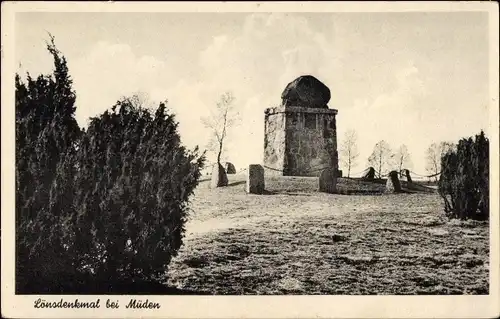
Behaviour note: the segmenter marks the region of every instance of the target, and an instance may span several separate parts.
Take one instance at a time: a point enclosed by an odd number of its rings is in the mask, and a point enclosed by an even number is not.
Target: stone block
[[[246,185],[245,189],[247,193],[256,194],[263,194],[265,189],[264,169],[261,165],[255,164],[250,164],[247,171]]]
[[[373,181],[375,177],[375,169],[373,167],[369,167],[368,171],[365,174],[362,178],[362,179],[370,181]]]
[[[387,179],[386,186],[386,192],[389,193],[397,193],[402,191],[400,182],[399,180],[397,171],[391,171]]]
[[[412,183],[411,174],[410,176],[410,171],[408,169],[404,169],[403,172],[405,176],[408,183]]]
[[[337,179],[335,170],[330,168],[327,168],[321,172],[321,174],[319,178],[319,190],[320,192],[331,193],[335,193],[336,189]]]
[[[214,166],[213,164],[212,174],[210,184],[210,188],[214,188],[226,186],[228,185],[228,179],[225,171],[222,165],[220,164],[215,164]]]
[[[236,170],[234,165],[230,162],[226,162],[225,165],[226,174],[236,174]]]

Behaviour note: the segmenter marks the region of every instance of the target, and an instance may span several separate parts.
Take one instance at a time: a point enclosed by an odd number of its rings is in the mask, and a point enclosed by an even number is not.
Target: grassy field
[[[210,190],[207,181],[200,183],[191,204],[192,211],[183,246],[170,266],[168,284],[179,288],[214,294],[457,294],[488,294],[489,229],[487,222],[450,221],[443,215],[441,199],[434,193],[420,193],[360,195],[335,195],[316,192],[317,178],[269,178],[266,182],[267,195],[249,195],[244,192],[244,175],[229,175],[229,187]],[[356,188],[375,192],[383,190],[383,184],[364,185],[358,182]],[[353,181],[343,179],[339,181],[339,188],[352,189]]]

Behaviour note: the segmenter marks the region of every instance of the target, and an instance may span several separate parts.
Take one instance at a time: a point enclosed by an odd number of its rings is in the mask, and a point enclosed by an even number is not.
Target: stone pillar
[[[408,169],[404,169],[404,172],[408,183],[412,183],[412,180],[410,175],[410,171]]]
[[[229,185],[228,184],[228,179],[225,171],[222,165],[217,163],[213,166],[211,180],[210,184],[210,188],[215,188],[225,186]]]
[[[293,176],[320,176],[318,168],[329,167],[338,169],[338,162],[336,128],[336,118],[337,110],[326,108],[312,108],[292,106],[270,108],[265,110],[264,163],[266,174]]]
[[[247,169],[246,187],[245,189],[247,193],[256,194],[263,194],[265,189],[264,169],[261,165],[255,164],[250,164],[248,170]]]
[[[336,187],[337,179],[335,170],[331,168],[326,168],[328,169],[323,170],[319,178],[319,190],[320,192],[331,193],[335,193],[336,191]]]
[[[365,174],[362,178],[362,179],[370,181],[373,181],[375,177],[375,169],[373,167],[369,167],[368,171]]]
[[[225,165],[226,174],[236,174],[236,170],[235,165],[230,162],[226,162]]]
[[[397,171],[391,171],[387,179],[386,186],[386,192],[391,193],[396,193],[401,192],[401,185],[399,180]]]

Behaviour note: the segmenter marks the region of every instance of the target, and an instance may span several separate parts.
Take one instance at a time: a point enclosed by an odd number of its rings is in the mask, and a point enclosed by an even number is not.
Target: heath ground
[[[399,194],[382,194],[384,185],[345,179],[339,179],[339,188],[347,194],[354,184],[358,191],[348,195],[318,193],[317,178],[297,177],[284,177],[266,178],[266,195],[245,194],[245,174],[229,175],[229,186],[210,190],[208,180],[200,182],[192,199],[190,219],[186,226],[186,235],[183,246],[169,267],[168,285],[211,294],[477,294],[488,294],[489,266],[489,222],[448,220],[444,215],[441,198],[434,192],[418,192]]]

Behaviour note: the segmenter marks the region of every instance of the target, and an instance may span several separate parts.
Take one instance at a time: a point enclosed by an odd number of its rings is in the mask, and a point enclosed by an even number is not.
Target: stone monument
[[[265,109],[264,163],[266,174],[273,175],[296,176],[319,176],[324,169],[329,168],[338,171],[338,159],[336,129],[336,118],[337,110],[328,108],[327,104],[331,98],[329,88],[313,76],[306,75],[299,77],[287,85],[281,96],[282,100],[281,106]]]

